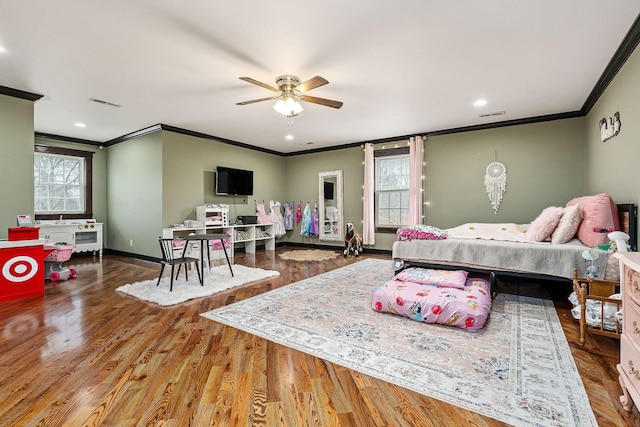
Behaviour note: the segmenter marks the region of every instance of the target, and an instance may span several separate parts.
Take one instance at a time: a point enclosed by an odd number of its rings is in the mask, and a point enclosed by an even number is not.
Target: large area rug
[[[331,259],[336,257],[341,254],[335,251],[313,249],[311,250],[295,250],[283,252],[277,255],[281,258],[286,260],[303,261],[319,261]]]
[[[157,279],[143,281],[118,287],[116,291],[122,292],[143,300],[155,303],[162,306],[169,306],[193,299],[211,295],[221,291],[270,277],[279,276],[280,272],[249,267],[241,265],[233,265],[234,277],[232,277],[227,264],[211,268],[211,273],[205,267],[204,280],[204,287],[198,282],[197,272],[193,270],[189,271],[189,282],[185,281],[184,274],[182,270],[178,280],[174,279],[173,289],[170,293],[170,277],[166,274],[170,267],[166,267],[164,276],[161,280],[157,287]]]
[[[482,330],[475,333],[453,327],[425,324],[402,317],[373,311],[370,306],[371,291],[393,276],[392,261],[365,258],[365,260],[203,314],[205,317],[417,392],[513,425],[524,426],[596,426],[596,421],[553,304],[548,300],[500,293],[494,301],[490,317]]]

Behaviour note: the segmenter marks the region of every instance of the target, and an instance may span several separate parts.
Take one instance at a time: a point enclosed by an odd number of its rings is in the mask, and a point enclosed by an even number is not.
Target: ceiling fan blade
[[[277,92],[279,91],[279,89],[251,78],[249,77],[240,77],[239,79],[262,87],[272,91]]]
[[[277,96],[272,96],[274,97],[269,97],[252,100],[248,101],[240,102],[236,103],[236,105],[246,105],[254,103],[272,100],[277,99]]]
[[[307,91],[324,85],[329,83],[327,80],[320,76],[316,76],[308,80],[293,88],[300,93],[303,93]]]
[[[302,97],[301,96],[301,100],[317,104],[334,108],[338,109],[342,107],[343,103],[343,102],[328,99],[315,97],[306,95]]]

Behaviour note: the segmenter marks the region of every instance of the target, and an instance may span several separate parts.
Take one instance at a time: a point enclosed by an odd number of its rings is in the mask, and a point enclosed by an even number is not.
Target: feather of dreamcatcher
[[[484,182],[486,191],[488,195],[491,205],[494,210],[494,214],[496,215],[503,198],[503,194],[506,190],[506,181],[507,177],[505,165],[499,162],[493,162],[487,166]]]

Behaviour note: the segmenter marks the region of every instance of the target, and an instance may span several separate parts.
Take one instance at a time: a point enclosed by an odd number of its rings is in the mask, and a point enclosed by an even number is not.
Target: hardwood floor
[[[236,254],[235,263],[281,271],[281,276],[170,307],[160,307],[114,291],[122,284],[158,277],[159,264],[112,255],[103,258],[75,255],[65,266],[78,268],[77,278],[64,282],[46,283],[46,297],[0,303],[0,426],[122,426],[145,425],[182,426],[438,426],[500,426],[505,424],[424,396],[203,318],[200,313],[355,262],[357,258],[339,256],[332,260],[319,262],[282,261],[276,254],[288,248],[280,248],[276,251],[259,251],[257,255]],[[589,336],[586,347],[579,345],[577,324],[570,315],[568,303],[559,298],[555,303],[564,330],[600,426],[640,425],[639,411],[625,412],[618,401],[621,390],[617,380],[618,341],[610,338]],[[522,291],[529,287],[500,283],[500,289],[505,292]]]

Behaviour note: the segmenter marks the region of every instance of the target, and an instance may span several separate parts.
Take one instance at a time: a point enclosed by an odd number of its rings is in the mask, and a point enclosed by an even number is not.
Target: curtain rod
[[[393,140],[373,142],[366,142],[361,144],[361,148],[364,148],[365,144],[369,143],[373,144],[374,150],[380,149],[391,148],[400,148],[404,147],[409,146],[409,139],[399,139],[397,140]],[[425,141],[429,138],[425,135],[415,135],[422,137],[423,141]]]

